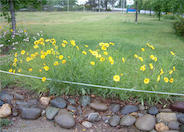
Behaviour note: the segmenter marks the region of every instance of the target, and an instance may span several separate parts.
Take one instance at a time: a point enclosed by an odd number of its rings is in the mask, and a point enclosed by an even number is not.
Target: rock
[[[138,118],[135,124],[135,126],[139,129],[143,131],[150,131],[154,128],[155,124],[156,120],[155,122],[155,117],[151,115],[147,114],[143,116],[139,118]]]
[[[167,131],[163,131],[166,132],[180,132],[176,130],[165,130]],[[182,132],[182,131],[181,130],[181,132]]]
[[[122,117],[120,121],[120,125],[123,126],[130,126],[134,124],[136,120],[136,118],[132,116],[128,115],[125,115],[127,116]]]
[[[23,100],[24,98],[24,96],[20,94],[14,93],[14,98],[17,100]]]
[[[72,106],[73,105],[68,105],[67,108],[68,110],[74,113],[78,112],[77,111],[76,107]]]
[[[68,101],[70,104],[75,105],[76,105],[76,101],[74,99],[70,98],[69,97]]]
[[[157,121],[158,122],[168,122],[173,120],[176,121],[177,120],[176,113],[170,113],[162,112],[156,115]]]
[[[38,105],[38,100],[36,99],[31,99],[26,102],[30,105]]]
[[[180,123],[184,124],[184,114],[179,113],[178,115],[177,113],[177,118]]]
[[[184,126],[183,124],[180,128],[180,132],[184,132]]]
[[[57,116],[56,116],[54,120],[55,120],[55,122],[63,128],[69,129],[74,127],[75,125],[75,121],[72,115],[66,111],[64,112],[60,111],[62,112],[59,112]]]
[[[111,117],[109,116],[102,116],[102,120],[106,123],[109,123],[109,121]]]
[[[13,112],[12,113],[13,117],[17,117],[19,113],[18,113],[17,109],[13,108],[12,110]]]
[[[59,108],[57,108],[49,106],[49,107],[46,108],[46,118],[49,120],[53,120],[54,118],[57,114],[59,110]]]
[[[0,94],[0,100],[4,101],[6,103],[11,104],[12,99],[13,101],[13,96],[4,91],[3,90]]]
[[[106,111],[108,107],[107,106],[107,105],[102,103],[94,102],[95,103],[90,103],[90,107],[95,110],[100,111]]]
[[[87,128],[91,128],[92,127],[92,123],[91,123],[87,121],[83,121],[82,124],[83,126]]]
[[[119,125],[120,121],[120,117],[118,115],[114,115],[110,118],[109,122],[110,126],[115,127],[118,125]]]
[[[25,107],[21,109],[21,116],[23,119],[27,119],[34,120],[40,117],[41,113],[41,109],[37,108],[27,108]]]
[[[59,97],[56,98],[50,101],[51,105],[58,108],[62,108],[62,109],[66,107],[66,105],[67,105],[65,100],[63,98]]]
[[[50,99],[50,97],[41,97],[40,99],[40,103],[45,106],[49,105]]]
[[[144,105],[141,105],[141,103],[138,107],[139,110],[141,111],[145,110],[145,109]]]
[[[5,104],[1,99],[0,101],[0,105],[1,107],[4,103]]]
[[[157,123],[155,126],[155,129],[159,132],[164,132],[169,130],[168,126],[166,126],[163,122],[159,122],[161,123]]]
[[[120,109],[120,105],[118,104],[111,104],[110,107],[110,112],[111,110],[114,114],[115,113],[119,112]]]
[[[77,107],[77,115],[82,115],[82,109],[80,105]]]
[[[100,117],[99,113],[95,112],[97,113],[91,113],[89,114],[87,120],[88,118],[88,121],[92,122],[96,122],[100,121],[101,117]]]
[[[138,107],[134,105],[126,105],[126,106],[122,108],[121,113],[121,114],[125,115],[133,112],[137,112],[138,111]]]
[[[33,100],[28,100],[27,102],[18,100],[14,103],[17,105],[17,109],[21,111],[21,109],[27,107],[28,108],[33,107],[31,108],[36,107],[37,107],[38,103],[39,102],[35,99],[31,99]]]
[[[9,117],[7,116],[11,115],[11,111],[12,113],[11,108],[9,104],[3,104],[0,109],[0,118]]]
[[[153,106],[154,107],[151,107],[148,109],[148,113],[152,115],[156,115],[159,111],[158,111],[157,107]]]
[[[172,110],[170,109],[160,109],[160,112],[172,112]]]
[[[90,104],[91,98],[88,96],[83,96],[80,98],[80,102],[83,107],[84,107]]]
[[[179,130],[179,123],[176,121],[171,121],[168,123],[168,127],[173,130]]]
[[[181,102],[177,102],[171,105],[171,108],[173,111],[184,112],[184,101],[179,101]]]

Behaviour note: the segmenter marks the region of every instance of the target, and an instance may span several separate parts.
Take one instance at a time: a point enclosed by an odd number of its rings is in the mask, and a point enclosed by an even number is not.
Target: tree
[[[46,4],[47,1],[45,0],[1,0],[0,3],[0,4],[2,7],[2,11],[1,16],[4,16],[6,20],[7,18],[8,22],[11,22],[13,31],[12,33],[15,34],[16,30],[16,11],[22,8],[30,7],[35,8],[41,8],[41,5]]]

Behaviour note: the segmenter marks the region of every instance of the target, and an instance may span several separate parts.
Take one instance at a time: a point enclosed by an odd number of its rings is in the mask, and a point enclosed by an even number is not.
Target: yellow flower
[[[174,65],[173,67],[173,71],[177,70],[176,69]]]
[[[18,55],[17,51],[14,55],[16,58]]]
[[[160,80],[160,75],[158,75],[157,78],[157,82],[161,81]]]
[[[126,58],[122,57],[122,62],[125,63],[125,59]]]
[[[21,72],[21,69],[18,69],[18,72]]]
[[[42,82],[45,82],[46,81],[46,77],[42,77]]]
[[[11,32],[13,32],[13,29],[10,29]]]
[[[77,50],[79,50],[79,46],[76,46]]]
[[[82,51],[82,54],[87,55],[87,52],[86,51]]]
[[[23,56],[25,54],[25,50],[22,50],[21,53]]]
[[[35,48],[33,49],[36,49],[40,47],[37,45],[32,46]]]
[[[138,58],[142,63],[144,61],[142,57],[138,57]]]
[[[105,61],[105,59],[106,58],[102,57],[100,59],[101,62]]]
[[[58,46],[55,46],[56,51],[58,48]]]
[[[63,43],[67,44],[68,42],[65,40],[63,40]]]
[[[157,61],[157,57],[155,57],[152,59],[156,62]]]
[[[24,32],[27,32],[25,29]]]
[[[51,50],[47,50],[47,54],[51,54]]]
[[[32,68],[29,68],[28,71],[32,72]]]
[[[104,45],[103,47],[102,45],[101,50],[107,50],[107,49]]]
[[[92,61],[89,63],[94,66],[96,64],[94,63],[96,62]]]
[[[120,80],[120,76],[119,75],[115,75],[114,74],[113,79],[115,82],[119,82]]]
[[[123,76],[123,73],[120,73],[120,76]]]
[[[62,64],[65,64],[66,62],[66,60],[62,60]]]
[[[172,83],[174,82],[174,79],[172,78],[170,78],[169,82]]]
[[[72,57],[68,56],[69,59]]]
[[[150,79],[149,78],[145,78],[144,81],[145,84],[149,84]]]
[[[108,55],[108,52],[104,51],[104,55]]]
[[[34,44],[37,45],[39,44],[39,41],[34,41]]]
[[[145,71],[146,69],[145,65],[142,65],[140,68],[141,71]]]
[[[114,45],[114,43],[113,42],[109,42],[109,44]]]
[[[152,59],[154,59],[154,55],[150,55],[150,59],[154,60]]]
[[[58,66],[59,65],[58,61],[55,61],[54,64],[54,66]]]
[[[42,69],[40,69],[39,72],[42,72]]]
[[[40,55],[41,59],[45,59],[45,55],[41,55],[41,57]]]
[[[169,80],[167,77],[164,77],[164,80],[167,84]]]
[[[45,71],[48,71],[49,69],[49,67],[47,66],[45,66],[43,67]]]
[[[13,70],[13,73],[15,73],[15,70]]]
[[[59,58],[61,61],[63,59],[63,55],[60,55]]]
[[[14,59],[15,64],[18,60],[17,58],[14,58]]]
[[[88,45],[85,45],[86,48],[88,48]]]
[[[170,51],[171,55],[175,56],[175,53],[172,51]]]
[[[28,62],[32,60],[31,59],[30,57],[26,57],[26,61]]]
[[[70,42],[72,46],[75,46],[76,44],[74,40],[71,40]]]
[[[134,54],[134,58],[138,58],[138,55],[136,54]]]
[[[13,72],[13,69],[9,69],[9,72]]]
[[[164,74],[164,72],[162,68],[161,67],[160,74],[160,75]]]
[[[62,43],[61,45],[62,47],[66,47],[66,44]]]
[[[173,70],[170,70],[169,72],[170,76],[173,72]]]
[[[141,51],[144,52],[146,50],[143,48],[141,48]]]
[[[149,66],[152,71],[153,69],[154,68],[152,63],[150,63]]]
[[[111,63],[109,64],[113,65],[114,64],[114,60],[113,59],[108,61]]]
[[[13,66],[15,66],[16,68],[17,65],[15,61],[13,64]]]

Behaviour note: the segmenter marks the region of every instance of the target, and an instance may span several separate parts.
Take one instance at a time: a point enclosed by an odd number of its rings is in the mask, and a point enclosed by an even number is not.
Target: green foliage
[[[0,127],[6,127],[10,125],[11,123],[12,122],[8,119],[4,119],[0,118]]]
[[[181,17],[177,17],[177,21],[175,22],[173,26],[176,33],[177,34],[184,37],[184,18]]]

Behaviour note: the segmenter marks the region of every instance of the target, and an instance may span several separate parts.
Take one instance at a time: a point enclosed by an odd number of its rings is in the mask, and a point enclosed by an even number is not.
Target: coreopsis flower
[[[45,82],[46,81],[46,77],[42,77],[42,82]]]
[[[115,75],[114,74],[113,79],[115,82],[119,82],[120,80],[120,76],[119,75]]]
[[[92,61],[89,63],[93,66],[96,64],[94,63],[96,62]]]
[[[174,79],[172,78],[170,78],[169,82],[172,83],[174,82]]]
[[[66,60],[62,60],[62,64],[65,64],[66,62]]]
[[[175,53],[172,51],[170,51],[170,54],[174,56],[175,56]]]
[[[23,56],[25,54],[25,50],[22,50],[21,53]]]
[[[82,51],[82,54],[87,55],[87,52],[86,51]]]
[[[63,55],[60,55],[59,58],[61,61],[63,59]]]
[[[145,78],[144,80],[144,84],[149,84],[150,80],[149,78]]]
[[[164,80],[167,84],[169,80],[167,77],[164,77]]]
[[[146,66],[144,65],[143,64],[140,68],[141,71],[145,71],[146,70]]]
[[[154,68],[152,63],[150,63],[149,66],[152,71],[153,69]]]
[[[122,57],[122,62],[125,63],[125,59],[126,58]]]

